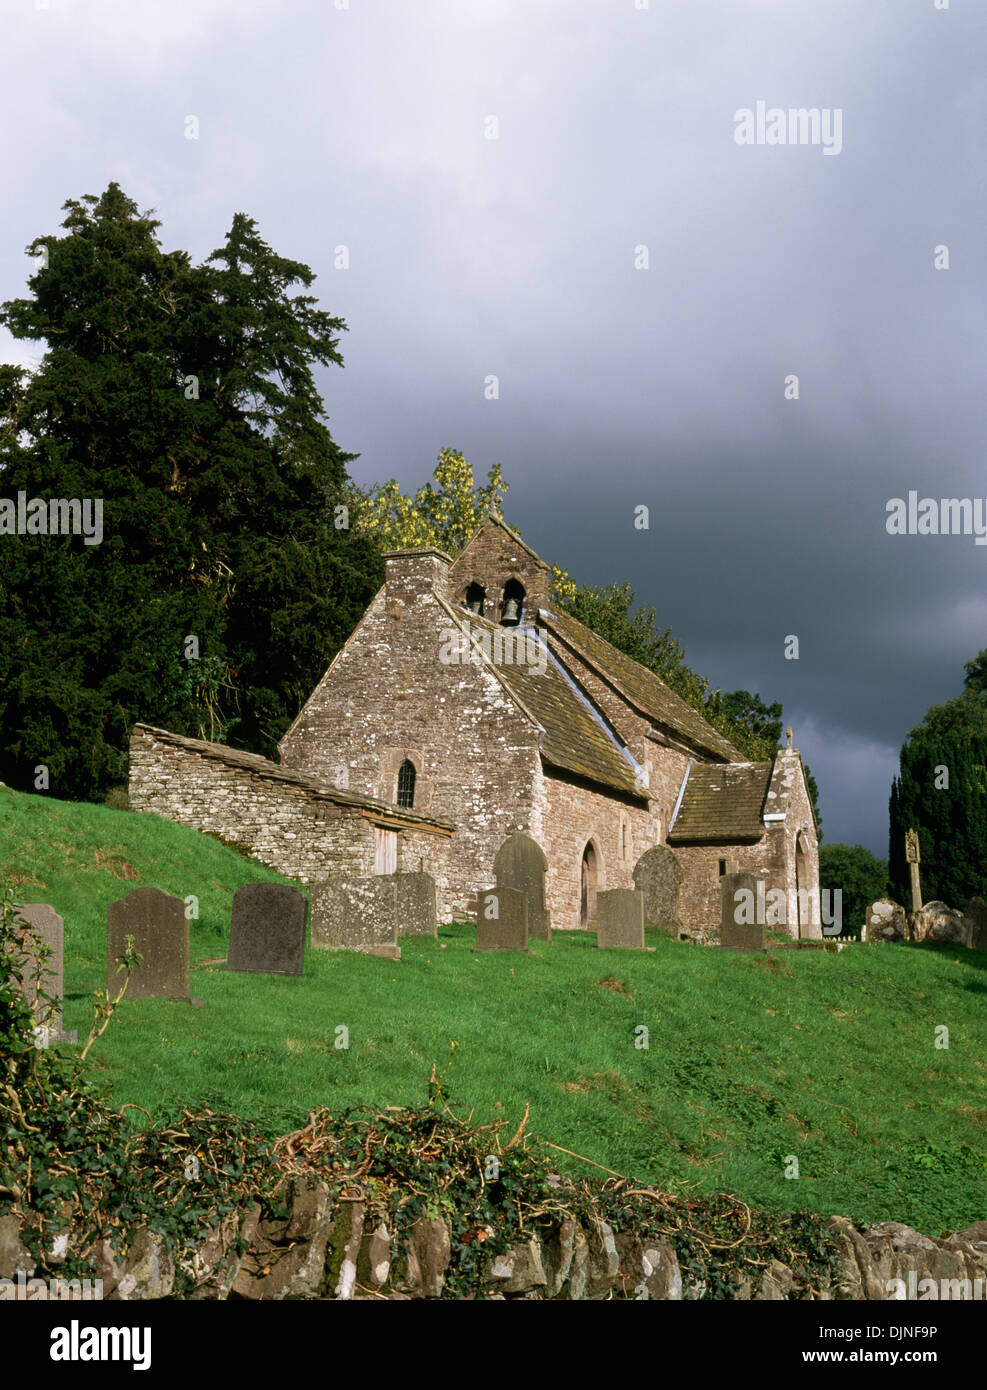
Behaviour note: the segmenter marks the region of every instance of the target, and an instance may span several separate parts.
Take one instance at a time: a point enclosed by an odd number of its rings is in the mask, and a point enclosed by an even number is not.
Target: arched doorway
[[[597,918],[598,857],[592,842],[588,842],[583,852],[581,870],[580,925],[586,927]]]

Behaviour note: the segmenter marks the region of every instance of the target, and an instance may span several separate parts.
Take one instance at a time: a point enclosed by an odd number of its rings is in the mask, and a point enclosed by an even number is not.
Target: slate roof
[[[743,762],[742,754],[724,737],[652,672],[624,654],[570,615],[554,609],[540,611],[539,620],[557,640],[574,649],[579,656],[655,725],[667,729],[703,754],[733,763]]]
[[[766,828],[762,820],[762,813],[772,776],[773,762],[767,761],[729,764],[691,764],[681,804],[667,836],[668,843],[723,843],[754,842],[763,837]]]
[[[390,820],[405,820],[411,825],[422,825],[453,833],[456,828],[454,823],[423,815],[415,811],[376,801],[360,794],[342,790],[303,774],[288,769],[261,756],[212,742],[191,738],[137,722],[132,729],[149,735],[159,742],[181,748],[218,761],[228,766],[249,771],[273,781],[294,785],[334,804],[356,808],[370,815],[379,814]]]
[[[559,662],[548,651],[546,668],[541,675],[531,666],[486,660],[486,664],[529,717],[544,731],[540,745],[540,753],[545,763],[597,784],[640,799],[647,799],[649,794],[615,736],[579,693]],[[462,630],[468,622],[470,629],[503,636],[506,629],[485,619],[455,609],[437,595],[444,609]],[[507,629],[520,634],[526,632],[533,637],[532,629]]]

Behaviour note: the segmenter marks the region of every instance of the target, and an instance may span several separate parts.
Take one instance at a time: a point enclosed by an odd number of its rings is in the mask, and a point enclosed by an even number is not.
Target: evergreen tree
[[[889,805],[889,874],[895,898],[911,908],[910,877],[904,846],[906,830],[918,830],[921,856],[920,879],[924,901],[939,900],[961,908],[971,895],[987,896],[987,693],[968,677],[966,693],[928,711],[923,722],[910,732],[901,749],[899,775],[893,780]],[[967,673],[978,663],[968,663]]]
[[[28,282],[32,297],[7,302],[0,316],[15,338],[44,340],[49,346],[37,372],[0,371],[0,491],[7,497],[99,499],[103,514],[101,544],[66,535],[0,535],[0,777],[31,790],[37,763],[50,767],[50,791],[63,796],[94,797],[125,777],[128,732],[135,719],[222,741],[234,730],[237,744],[268,754],[374,591],[382,570],[374,544],[336,527],[348,460],[333,444],[310,370],[313,362],[341,364],[336,343],[344,324],[315,309],[313,297],[288,293],[314,279],[307,267],[275,256],[247,217],[237,214],[223,246],[198,268],[184,252],[163,252],[154,221],[112,183],[102,196],[66,202],[65,236],[43,236],[27,250],[44,258]]]

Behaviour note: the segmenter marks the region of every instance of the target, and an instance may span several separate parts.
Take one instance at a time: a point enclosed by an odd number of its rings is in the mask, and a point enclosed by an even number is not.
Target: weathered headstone
[[[766,942],[764,914],[758,910],[757,877],[750,873],[725,874],[721,879],[721,908],[720,947],[743,952],[762,951],[766,949]]]
[[[911,917],[911,939],[916,942],[946,942],[966,946],[971,944],[973,922],[969,917],[938,900],[932,900]]]
[[[190,958],[189,923],[185,915],[185,902],[157,888],[143,887],[108,905],[108,941],[107,990],[113,998],[120,991],[125,975],[118,968],[125,949],[125,936],[134,937],[134,950],[143,957],[142,963],[131,974],[124,999],[140,999],[162,997],[189,1000],[190,986]]]
[[[974,896],[969,900],[964,909],[964,915],[970,920],[970,945],[972,949],[987,953],[987,905],[982,897]]]
[[[903,906],[890,900],[879,900],[868,906],[863,927],[861,931],[861,940],[872,943],[886,941],[903,941],[908,939],[909,932],[907,916]]]
[[[642,854],[633,870],[633,880],[636,889],[643,892],[645,922],[675,935],[679,929],[678,904],[679,892],[683,876],[683,869],[673,851],[667,845],[655,845]]]
[[[397,889],[397,915],[399,936],[410,935],[424,935],[437,936],[436,891],[435,880],[431,875],[422,872],[391,874]]]
[[[645,897],[643,891],[627,889],[598,890],[597,897],[597,947],[601,949],[619,948],[628,949],[644,949],[644,909]]]
[[[64,955],[64,920],[49,904],[22,904],[15,907],[16,916],[31,930],[25,932],[24,951],[26,958],[21,967],[21,984],[26,997],[34,1010],[37,1035],[40,1045],[61,1041],[72,1042],[77,1040],[77,1032],[66,1033],[62,1029],[63,969]],[[48,996],[54,1002],[37,1007],[39,992]],[[49,947],[51,954],[43,957],[38,945]]]
[[[525,893],[528,899],[527,920],[529,938],[551,941],[550,917],[545,904],[545,878],[548,868],[548,861],[541,847],[529,836],[519,832],[507,837],[494,858],[494,874],[499,891],[513,889]]]
[[[340,883],[326,882],[313,885],[311,915],[311,943],[314,948],[342,949],[399,960],[401,953],[398,941],[397,888],[394,875],[379,875],[351,879]]]
[[[528,895],[521,890],[505,887],[495,887],[478,892],[475,911],[477,926],[477,935],[475,951],[528,951],[528,916],[529,902]]]
[[[244,885],[236,891],[233,902],[227,968],[232,971],[302,975],[308,903],[306,893],[287,885],[260,882]]]

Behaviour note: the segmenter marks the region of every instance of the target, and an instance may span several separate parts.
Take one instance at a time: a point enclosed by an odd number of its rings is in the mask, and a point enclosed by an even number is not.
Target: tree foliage
[[[394,478],[355,498],[355,526],[376,539],[382,550],[434,546],[455,558],[479,528],[489,511],[501,516],[501,503],[508,490],[498,464],[489,471],[486,486],[475,483],[472,465],[458,449],[442,448],[431,481],[423,485],[412,498],[401,493],[398,483]]]
[[[885,897],[888,891],[888,862],[879,859],[863,846],[832,843],[820,847],[820,886],[823,892],[838,890],[842,895],[842,919],[845,932],[856,931],[864,924],[867,909],[872,903]]]
[[[3,535],[0,577],[0,777],[30,790],[38,763],[50,768],[50,789],[61,796],[94,798],[124,777],[129,728],[137,719],[195,736],[226,740],[268,755],[380,583],[381,565],[373,539],[337,529],[337,506],[346,492],[348,460],[331,438],[312,365],[343,365],[337,344],[345,323],[316,308],[309,267],[277,255],[262,239],[253,220],[238,212],[222,245],[197,267],[184,251],[163,251],[156,222],[112,183],[103,194],[65,203],[64,235],[39,237],[27,250],[41,259],[29,281],[30,296],[4,303],[0,319],[17,339],[43,340],[48,346],[38,370],[0,369],[0,482],[4,496],[101,500],[104,539],[93,546],[71,535]]]
[[[972,895],[987,896],[987,651],[981,651],[972,662],[967,663],[964,694],[930,709],[921,723],[910,731],[900,751],[899,774],[893,781],[890,798],[889,869],[894,897],[910,906],[910,870],[905,858],[904,841],[907,829],[917,829],[920,843],[920,881],[924,901],[939,900],[961,908]]]

